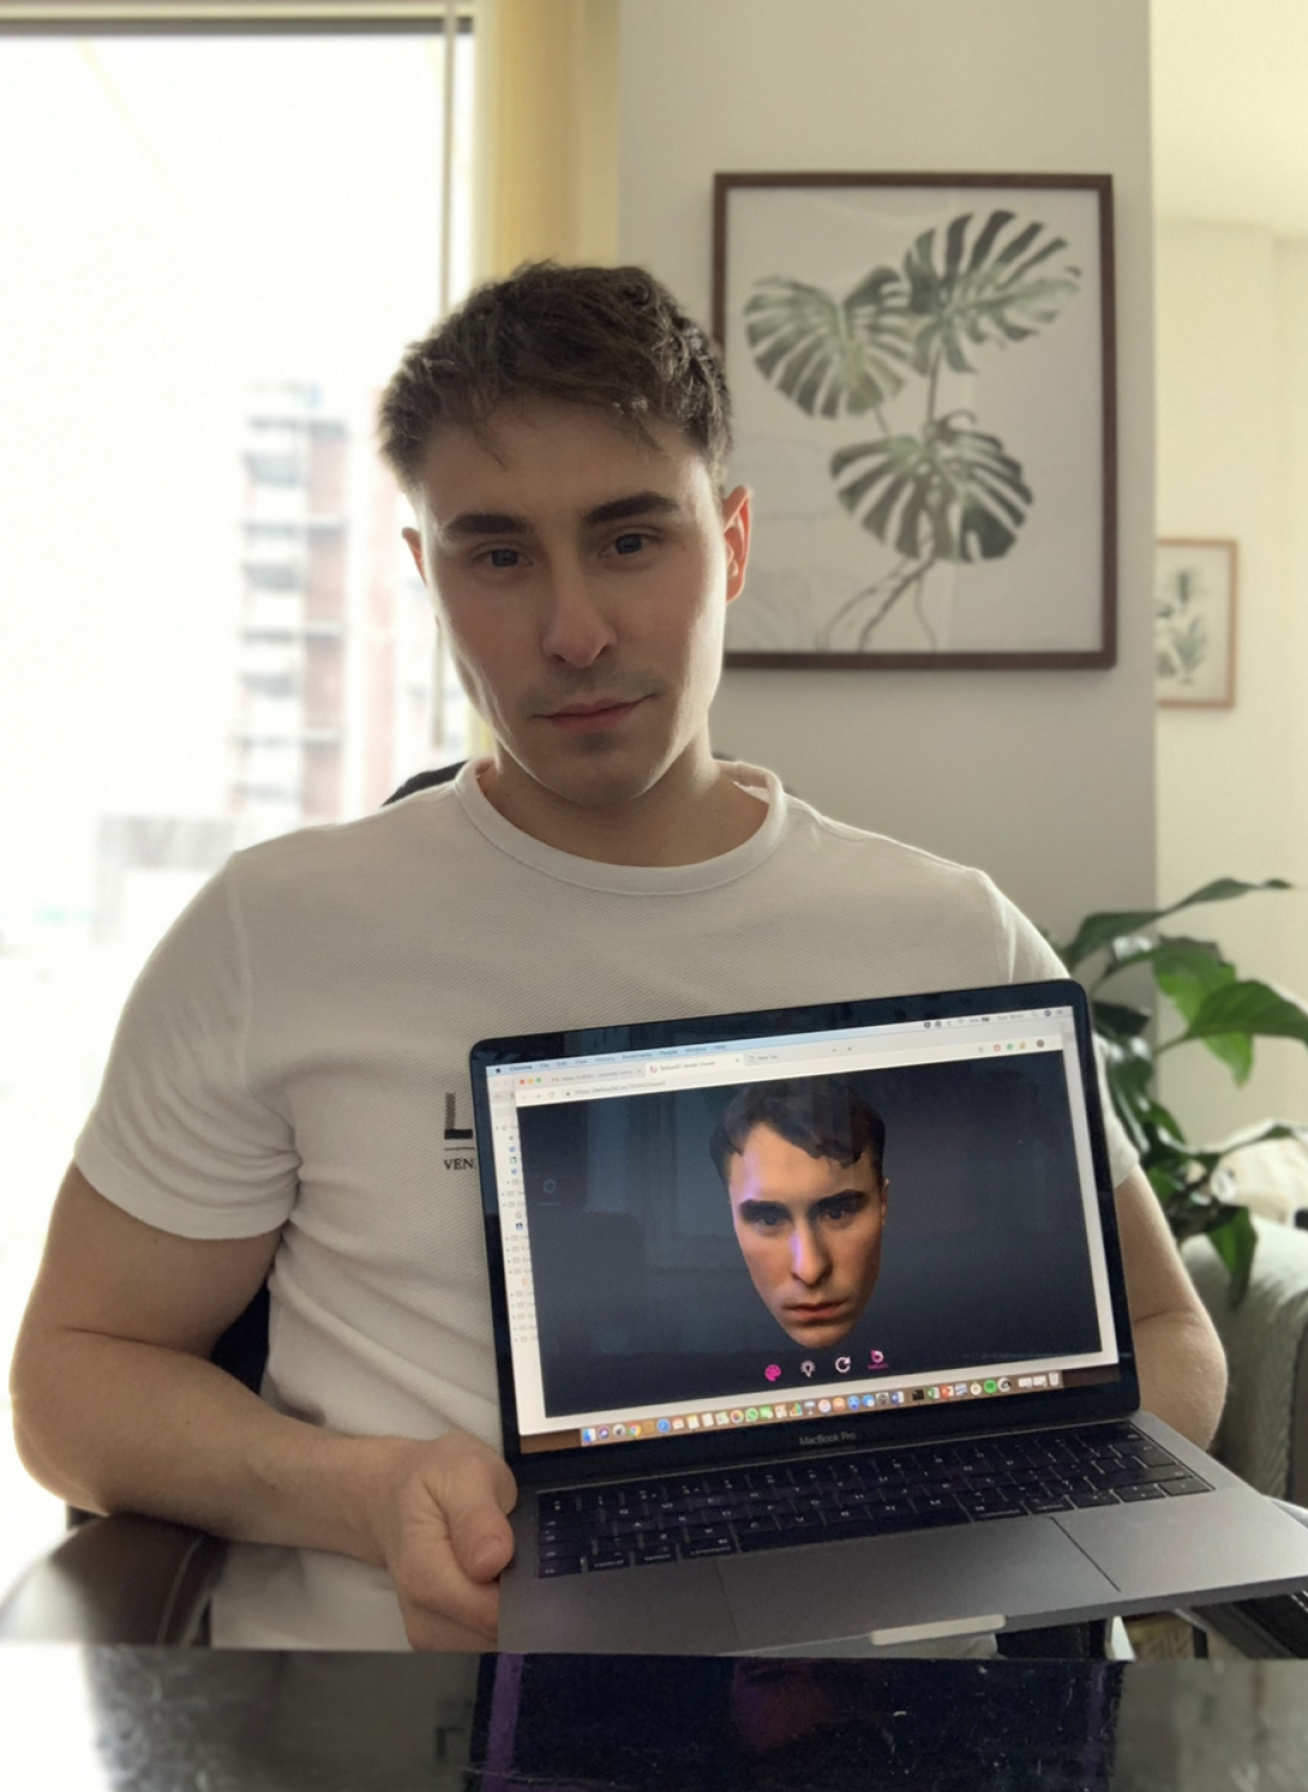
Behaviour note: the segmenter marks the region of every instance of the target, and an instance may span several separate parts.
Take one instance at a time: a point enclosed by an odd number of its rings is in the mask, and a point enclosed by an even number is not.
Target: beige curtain
[[[500,278],[525,260],[549,258],[567,262],[613,262],[617,251],[617,197],[618,33],[617,0],[477,0],[480,72],[478,98],[479,132],[477,277]]]

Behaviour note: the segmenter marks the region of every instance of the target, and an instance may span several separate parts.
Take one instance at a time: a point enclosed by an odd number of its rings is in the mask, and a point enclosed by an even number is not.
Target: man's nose
[[[612,625],[599,607],[581,566],[564,564],[551,569],[547,592],[547,606],[542,635],[542,646],[547,656],[581,667],[589,666],[616,638]]]
[[[806,1286],[811,1287],[819,1283],[830,1269],[830,1259],[814,1230],[806,1225],[800,1225],[795,1228],[791,1242],[792,1272],[796,1279]]]

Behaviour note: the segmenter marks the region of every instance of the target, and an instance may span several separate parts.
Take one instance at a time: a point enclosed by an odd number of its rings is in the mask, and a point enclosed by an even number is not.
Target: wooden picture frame
[[[1167,538],[1157,540],[1155,568],[1155,675],[1157,704],[1165,708],[1233,708],[1235,698],[1236,620],[1238,573],[1238,544],[1231,538]]]
[[[746,590],[727,613],[727,667],[944,669],[1103,668],[1116,664],[1116,420],[1112,185],[1110,175],[827,173],[719,173],[714,176],[713,327],[734,399],[735,443],[730,481],[751,487],[755,522]]]

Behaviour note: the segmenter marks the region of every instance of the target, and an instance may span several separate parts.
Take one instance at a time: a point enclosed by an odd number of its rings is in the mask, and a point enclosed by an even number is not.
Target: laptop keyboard
[[[539,1496],[538,1573],[541,1577],[612,1570],[978,1522],[1007,1517],[1168,1498],[1210,1491],[1210,1486],[1126,1421],[1090,1427],[876,1451],[748,1468],[651,1477]]]

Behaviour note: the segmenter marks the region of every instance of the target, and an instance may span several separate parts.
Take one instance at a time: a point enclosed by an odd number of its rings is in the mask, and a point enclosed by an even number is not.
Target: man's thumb
[[[459,1477],[459,1486],[450,1490],[445,1501],[445,1515],[456,1560],[472,1580],[489,1582],[498,1575],[513,1555],[513,1533],[496,1498],[490,1475],[484,1473]]]

